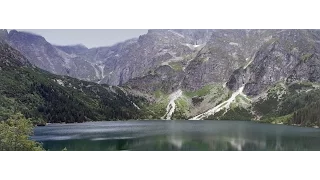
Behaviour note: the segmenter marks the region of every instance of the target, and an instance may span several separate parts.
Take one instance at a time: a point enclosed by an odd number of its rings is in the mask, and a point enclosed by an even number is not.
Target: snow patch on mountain
[[[62,80],[58,79],[55,80],[59,85],[64,86],[64,82]]]
[[[169,98],[169,102],[166,108],[166,113],[162,118],[162,119],[171,120],[172,116],[172,115],[174,112],[176,107],[175,100],[176,100],[180,97],[182,96],[182,90],[180,89],[170,95]]]
[[[182,44],[188,47],[192,50],[198,50],[204,46],[206,45],[204,44],[191,44],[185,43],[187,44]]]
[[[223,102],[211,109],[205,112],[194,117],[189,119],[190,120],[202,120],[202,119],[211,115],[213,115],[218,112],[222,110],[223,109],[229,109],[231,103],[235,101],[237,96],[240,95],[241,95],[245,97],[247,96],[243,94],[243,90],[245,86],[244,85],[241,87],[235,92],[232,95],[229,99]]]
[[[103,64],[98,65],[99,68],[101,73],[100,79],[103,79],[105,77],[104,72],[105,65]]]
[[[139,110],[142,109],[140,107],[135,104],[135,103],[131,101],[134,106]]]
[[[185,38],[184,35],[181,34],[172,30],[167,30],[170,32],[171,32],[176,35],[180,37]]]
[[[95,76],[100,79],[101,79],[100,76],[101,78],[99,71],[96,67],[95,64],[91,64],[91,65],[94,69],[95,73]]]
[[[253,58],[242,68],[245,69],[252,63],[254,59]],[[246,61],[248,61],[248,58],[246,58]]]
[[[239,46],[239,44],[234,42],[230,42],[229,44],[235,46]]]

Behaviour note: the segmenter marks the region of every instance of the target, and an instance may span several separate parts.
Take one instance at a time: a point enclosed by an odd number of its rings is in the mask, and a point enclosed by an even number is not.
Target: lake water
[[[43,143],[45,150],[61,150],[65,148],[78,151],[83,150],[87,151],[118,150],[132,150],[136,151],[141,150],[147,150],[156,151],[163,150],[167,151],[172,150],[187,150],[191,151],[206,150],[304,150],[320,150],[320,129],[308,128],[280,125],[265,124],[247,121],[162,121],[125,121],[93,122],[77,124],[53,124],[43,127],[36,127],[32,139]]]

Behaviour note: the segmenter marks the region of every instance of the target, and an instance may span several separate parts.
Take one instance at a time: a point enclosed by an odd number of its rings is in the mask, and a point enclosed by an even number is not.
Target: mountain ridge
[[[317,84],[320,80],[319,46],[320,38],[319,30],[221,30],[149,30],[147,34],[107,47],[89,48],[73,46],[54,46],[42,39],[35,37],[27,41],[13,30],[13,35],[8,35],[8,39],[2,38],[29,58],[33,65],[40,66],[37,61],[43,57],[44,61],[51,62],[55,67],[48,70],[51,72],[101,84],[117,85],[131,93],[138,94],[149,102],[140,107],[142,114],[136,117],[144,119],[159,119],[165,116],[170,119],[189,119],[204,114],[200,119],[226,119],[257,120],[276,123],[299,124],[307,126],[319,126],[319,122],[313,112],[317,111],[318,89]],[[310,120],[306,120],[306,107],[311,107],[313,116]],[[317,101],[313,104],[307,101],[311,96]],[[7,37],[6,32],[2,31],[2,37]],[[291,104],[296,104],[296,108],[292,108]],[[179,96],[175,96],[178,92]]]
[[[28,118],[32,118],[35,124],[40,124],[44,122],[57,123],[63,122],[67,123],[91,121],[137,119],[140,115],[139,106],[143,106],[146,101],[142,96],[137,96],[123,88],[105,85],[99,85],[95,83],[83,81],[73,78],[67,76],[55,75],[34,66],[18,51],[14,49],[4,42],[0,40],[0,79],[2,83],[0,85],[0,121],[7,119],[10,114],[20,112]]]

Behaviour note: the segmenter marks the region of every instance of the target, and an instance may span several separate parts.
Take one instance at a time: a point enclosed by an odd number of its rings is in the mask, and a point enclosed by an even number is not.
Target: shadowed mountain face
[[[76,122],[109,120],[138,118],[140,113],[139,108],[145,102],[144,98],[132,95],[127,90],[122,88],[104,85],[99,85],[95,83],[83,81],[66,76],[55,75],[40,69],[34,66],[18,51],[9,46],[7,43],[1,40],[0,47],[0,121],[5,120],[13,113],[20,112],[24,114],[27,118],[31,118],[35,123],[44,122],[58,123],[61,122],[71,123]]]
[[[100,84],[117,85],[130,89],[130,93],[142,95],[148,98],[150,104],[146,107],[142,107],[143,115],[138,117],[145,118],[158,119],[170,114],[165,118],[174,119],[198,118],[203,119],[259,119],[274,117],[285,117],[285,123],[292,124],[314,125],[318,123],[316,115],[312,116],[312,122],[302,121],[307,107],[312,106],[316,113],[317,106],[309,103],[308,99],[320,100],[320,92],[318,84],[320,80],[320,65],[319,61],[320,41],[320,32],[315,30],[177,30],[165,29],[167,30],[149,30],[147,34],[107,47],[102,47],[89,49],[82,45],[66,46],[56,46],[49,43],[41,36],[13,30],[8,33],[4,30],[0,31],[0,38],[18,51],[29,60],[31,64],[55,74],[70,76],[82,80],[96,82]],[[272,122],[280,122],[273,119]],[[295,108],[290,107],[293,103]]]
[[[0,39],[0,50],[1,54],[0,59],[0,67],[5,68],[9,67],[13,67],[18,66],[16,67],[25,66],[31,66],[31,65],[25,57],[18,51],[9,46],[7,43]]]

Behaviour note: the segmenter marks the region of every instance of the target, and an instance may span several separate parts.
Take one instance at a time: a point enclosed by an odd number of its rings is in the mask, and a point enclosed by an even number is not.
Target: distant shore
[[[126,120],[110,120],[113,121],[195,121],[193,120],[181,120],[183,119],[177,120],[172,120],[154,119],[130,119]],[[294,126],[301,127],[314,128],[319,129],[319,126],[302,126],[299,124],[284,124],[283,122],[277,123],[271,123],[259,121],[251,121],[254,122],[269,124],[283,125]],[[78,122],[68,123],[64,122],[56,123],[52,123],[38,124],[35,126],[39,127],[46,126],[52,124],[75,124],[80,123],[97,122],[110,122],[108,121],[88,121],[84,122]],[[201,121],[238,121],[236,120],[198,120]]]

